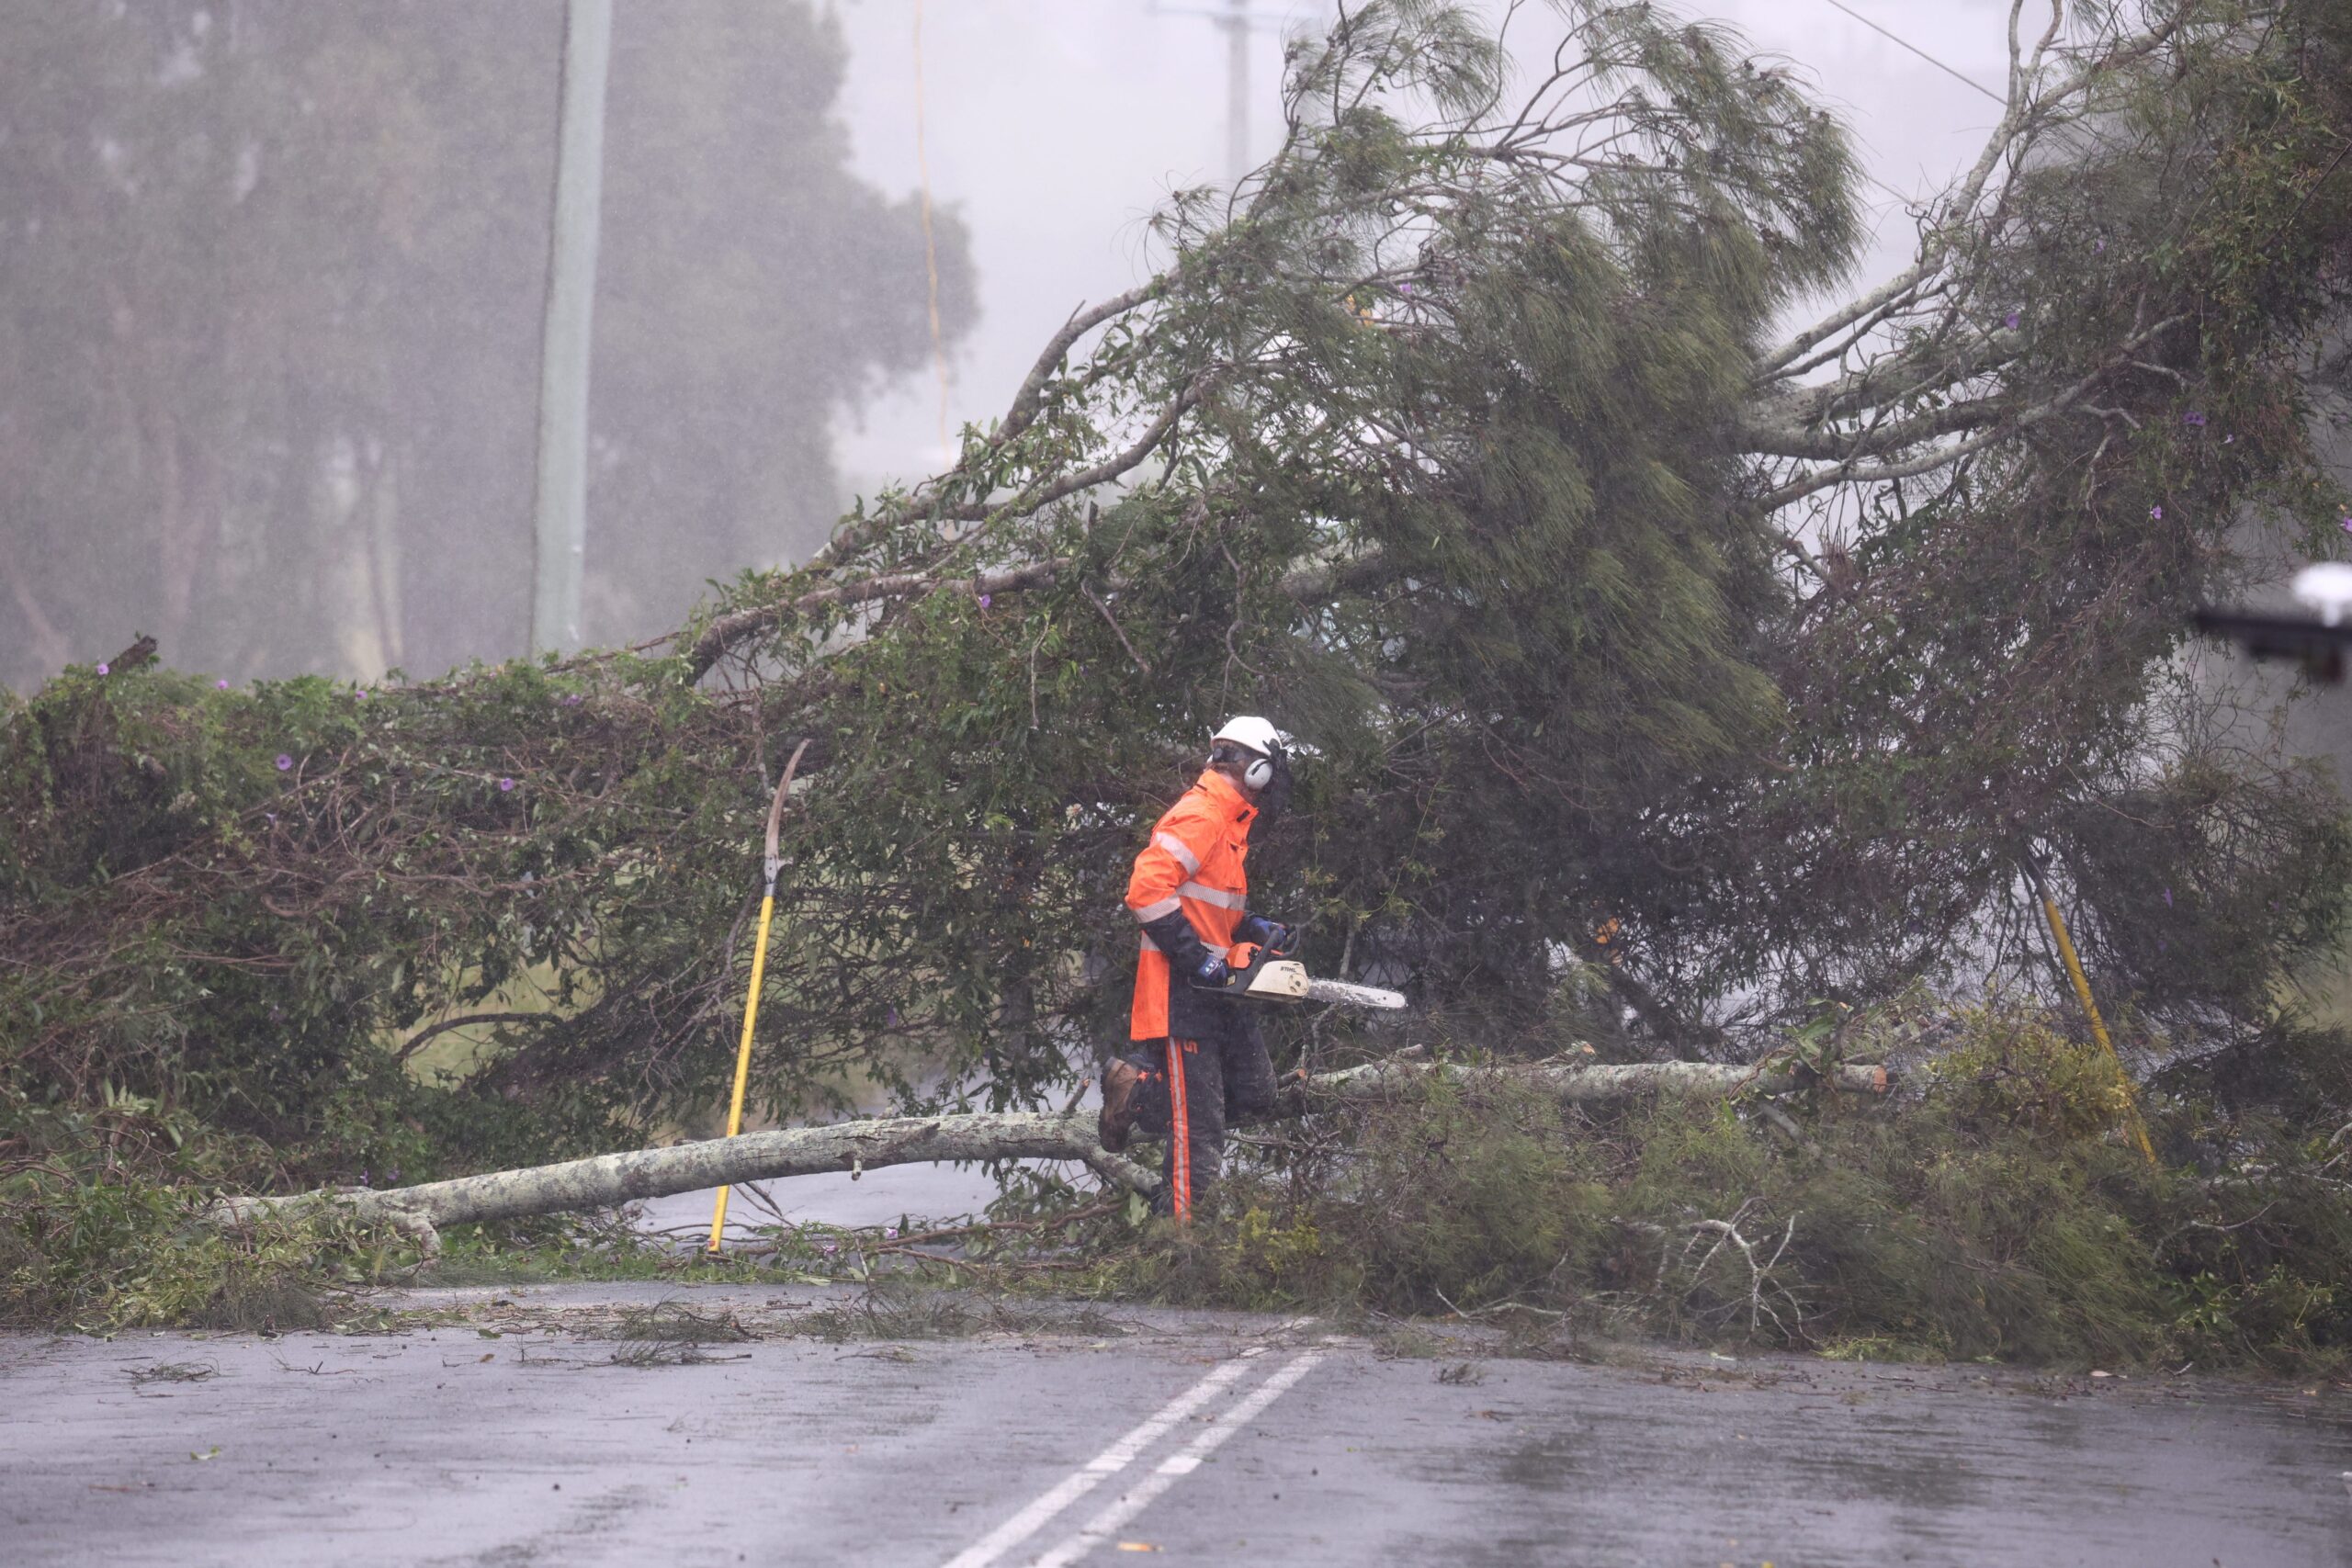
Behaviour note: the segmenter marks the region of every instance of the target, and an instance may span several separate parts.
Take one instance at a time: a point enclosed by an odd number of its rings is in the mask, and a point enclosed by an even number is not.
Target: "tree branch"
[[[442,1021],[427,1027],[410,1037],[395,1053],[396,1059],[405,1062],[423,1045],[443,1032],[474,1024],[521,1022],[546,1024],[559,1021],[558,1015],[543,1012],[493,1011],[464,1015]]]
[[[989,1112],[850,1121],[823,1126],[775,1130],[388,1190],[325,1189],[287,1197],[223,1197],[206,1214],[214,1224],[235,1225],[269,1213],[332,1206],[348,1210],[361,1219],[431,1226],[608,1208],[628,1201],[789,1177],[916,1163],[1030,1159],[1080,1160],[1114,1185],[1147,1193],[1158,1189],[1158,1177],[1102,1146],[1089,1111]],[[1695,1063],[1479,1067],[1389,1059],[1304,1080],[1304,1100],[1362,1101],[1387,1098],[1427,1081],[1521,1083],[1585,1105],[1669,1092],[1724,1098],[1744,1092],[1776,1093],[1802,1087],[1797,1071],[1761,1072],[1756,1066]],[[1883,1096],[1889,1082],[1884,1067],[1844,1065],[1825,1080],[1842,1092]]]
[[[928,574],[899,574],[850,581],[763,605],[756,605],[713,618],[695,639],[689,657],[688,680],[699,680],[734,646],[793,615],[820,607],[902,597],[953,586],[975,595],[1040,585],[1070,564],[1070,557],[1056,558],[961,579]],[[1092,467],[1067,476],[1003,503],[951,509],[942,514],[945,520],[975,523],[1026,514],[1133,470],[1166,438],[1193,400],[1193,389],[1187,387],[1132,446]]]

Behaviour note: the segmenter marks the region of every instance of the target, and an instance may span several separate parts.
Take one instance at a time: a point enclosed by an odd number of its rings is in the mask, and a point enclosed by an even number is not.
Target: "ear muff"
[[[1261,756],[1253,759],[1246,767],[1243,775],[1244,783],[1251,791],[1261,791],[1272,781],[1275,772],[1275,764],[1272,758]]]

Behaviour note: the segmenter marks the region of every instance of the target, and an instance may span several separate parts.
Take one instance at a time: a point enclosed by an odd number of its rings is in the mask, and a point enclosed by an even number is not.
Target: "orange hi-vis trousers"
[[[1141,1073],[1137,1127],[1148,1135],[1163,1138],[1162,1185],[1153,1209],[1188,1222],[1193,1204],[1219,1177],[1227,1126],[1231,1120],[1270,1112],[1276,1098],[1274,1074],[1263,1043],[1255,1040],[1220,1043],[1175,1038],[1139,1043],[1135,1060]]]

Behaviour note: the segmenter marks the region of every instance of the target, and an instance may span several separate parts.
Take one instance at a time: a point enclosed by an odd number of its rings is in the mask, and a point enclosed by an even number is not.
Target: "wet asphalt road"
[[[474,1319],[385,1336],[0,1337],[0,1562],[10,1564],[950,1564],[1125,1562],[1134,1551],[1194,1563],[2121,1564],[2352,1564],[2352,1400],[2341,1392],[2183,1378],[2094,1381],[1944,1367],[1854,1367],[1805,1359],[1621,1351],[1611,1364],[1393,1356],[1307,1322],[1148,1312],[970,1338],[833,1344],[800,1336],[707,1348],[708,1364],[623,1367],[584,1328],[622,1303],[666,1299],[752,1321],[842,1297],[816,1288],[601,1286],[508,1291],[415,1292],[412,1305],[470,1304]],[[201,1382],[134,1382],[131,1373],[168,1363],[210,1370]]]

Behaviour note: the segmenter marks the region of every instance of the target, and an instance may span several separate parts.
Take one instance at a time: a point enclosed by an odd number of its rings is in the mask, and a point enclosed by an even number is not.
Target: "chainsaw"
[[[1404,995],[1393,990],[1310,976],[1301,961],[1247,941],[1234,945],[1227,953],[1227,976],[1223,984],[1198,987],[1246,1001],[1283,1005],[1315,1001],[1380,1010],[1400,1010],[1408,1006]]]

